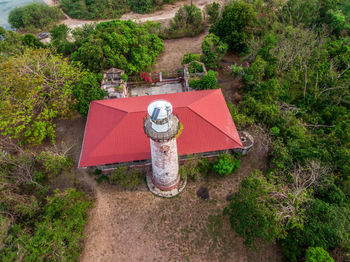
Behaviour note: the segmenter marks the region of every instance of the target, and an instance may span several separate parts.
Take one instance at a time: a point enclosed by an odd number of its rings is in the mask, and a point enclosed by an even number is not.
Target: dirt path
[[[163,24],[174,17],[178,9],[185,4],[190,4],[190,1],[186,0],[187,1],[182,1],[171,4],[164,5],[162,9],[153,13],[149,14],[138,14],[133,12],[125,14],[121,16],[120,20],[132,20],[138,23],[143,23],[147,21],[161,22]],[[91,24],[97,22],[109,21],[114,19],[100,20],[83,20],[68,18],[60,22],[60,24],[64,24],[68,26],[68,27],[72,29],[83,26],[85,24]],[[213,2],[221,2],[222,0],[218,1],[212,0],[193,0],[193,4],[197,5],[202,11],[206,5]]]

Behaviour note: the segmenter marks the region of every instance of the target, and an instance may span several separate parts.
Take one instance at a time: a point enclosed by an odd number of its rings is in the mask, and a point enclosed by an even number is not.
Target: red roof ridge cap
[[[112,106],[112,105],[101,103],[99,103],[106,100],[94,100],[96,101],[92,101],[91,103],[95,103],[100,105],[106,107],[119,111],[126,113],[130,113],[131,112],[118,108]]]

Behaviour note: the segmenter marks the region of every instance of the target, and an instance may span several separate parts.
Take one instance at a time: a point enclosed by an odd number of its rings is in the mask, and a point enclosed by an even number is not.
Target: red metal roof
[[[241,141],[220,89],[189,92],[124,98],[95,101],[91,102],[85,132],[79,164],[79,167],[95,166],[99,165],[150,159],[150,145],[149,138],[144,134],[143,125],[143,119],[147,114],[147,107],[153,101],[159,99],[164,99],[170,102],[173,106],[174,113],[177,115],[184,128],[182,134],[177,138],[178,154],[183,155],[229,149],[242,147]]]

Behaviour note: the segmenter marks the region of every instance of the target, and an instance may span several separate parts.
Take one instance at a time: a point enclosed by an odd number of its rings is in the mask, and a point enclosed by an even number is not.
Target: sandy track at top
[[[147,21],[151,21],[164,23],[174,17],[179,8],[185,4],[190,4],[190,1],[181,1],[174,4],[170,4],[164,5],[162,10],[157,11],[153,13],[147,14],[128,13],[121,16],[120,20],[130,20],[134,21],[138,23],[143,23]],[[85,24],[89,24],[112,20],[114,19],[100,20],[86,20],[72,19],[67,16],[67,18],[59,23],[64,24],[68,26],[68,27],[72,29],[83,26]],[[218,1],[212,0],[193,0],[193,4],[197,5],[202,11],[204,9],[205,5],[209,4],[213,2],[222,2],[222,0]]]

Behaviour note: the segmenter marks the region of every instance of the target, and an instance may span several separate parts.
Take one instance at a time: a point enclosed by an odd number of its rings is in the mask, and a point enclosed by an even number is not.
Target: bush
[[[330,256],[328,252],[321,247],[309,247],[306,252],[306,258],[305,262],[334,262],[334,259]]]
[[[238,169],[240,165],[240,159],[238,159],[235,157],[229,154],[222,154],[219,158],[217,162],[213,166],[213,171],[222,176],[230,174]]]
[[[207,68],[216,68],[220,66],[220,64],[219,64],[223,57],[226,53],[228,48],[227,44],[221,41],[219,37],[213,34],[208,34],[204,39],[202,43],[202,49],[203,55],[200,60],[204,63]]]
[[[51,174],[57,175],[62,172],[63,169],[69,168],[72,164],[72,159],[66,156],[66,154],[57,152],[57,153],[50,151],[42,151],[37,158],[38,162],[39,160],[42,166],[43,166],[46,173]]]
[[[82,116],[87,117],[91,101],[103,99],[107,94],[105,90],[101,89],[100,85],[101,79],[95,73],[86,72],[77,83],[73,88],[73,94],[77,101],[76,105],[76,109]]]
[[[134,168],[134,169],[126,167],[127,166],[121,166],[123,167],[118,167],[113,173],[108,176],[108,179],[111,184],[117,184],[121,186],[121,187],[125,189],[134,190],[139,185],[142,180],[142,176],[141,172],[137,169]]]
[[[15,28],[34,32],[39,30],[43,30],[47,29],[65,17],[62,11],[57,7],[50,7],[45,4],[41,3],[33,3],[22,7],[17,7],[12,10],[11,11],[8,18],[9,23]]]
[[[198,166],[198,162],[194,160],[189,160],[184,163],[184,164],[180,166],[179,171],[181,178],[189,178],[194,181],[195,181],[199,178],[200,172],[200,170]]]
[[[200,79],[196,79],[190,80],[189,84],[191,88],[198,89],[214,89],[218,86],[216,86],[217,82],[216,73],[212,70],[210,70],[206,73],[208,74],[203,75]]]
[[[205,6],[205,12],[209,17],[209,23],[211,24],[215,23],[218,19],[219,18],[219,14],[220,4],[215,2],[210,4],[209,4]]]
[[[184,65],[191,63],[190,65],[189,64],[188,70],[190,74],[195,73],[199,73],[203,72],[203,68],[202,64],[199,63],[200,59],[200,54],[186,53],[183,57],[181,62],[183,66]],[[194,62],[192,63],[190,62]]]
[[[231,3],[225,6],[222,14],[222,18],[212,25],[209,32],[219,36],[221,40],[228,44],[230,50],[238,52],[245,52],[247,49],[247,42],[251,39],[252,35],[252,26],[256,20],[257,15],[253,9],[252,5],[245,3],[242,1],[232,1]]]
[[[203,31],[204,27],[202,21],[202,12],[197,6],[193,5],[190,6],[186,4],[178,10],[174,18],[170,22],[169,26],[162,35],[162,38],[167,38],[165,39],[173,38],[190,37],[195,36],[199,34]]]
[[[23,45],[31,48],[42,48],[44,47],[44,43],[43,45],[38,38],[31,34],[25,34],[25,36],[23,38]]]

